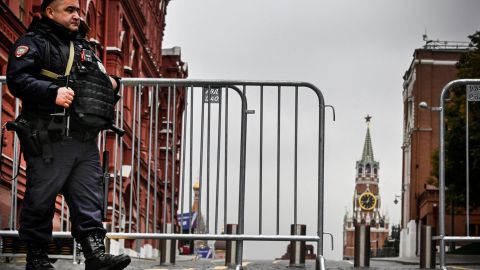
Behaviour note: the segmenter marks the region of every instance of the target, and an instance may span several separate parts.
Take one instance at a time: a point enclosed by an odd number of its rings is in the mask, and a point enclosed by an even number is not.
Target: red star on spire
[[[372,117],[373,116],[371,116],[367,114],[367,116],[365,118],[367,123],[369,123]]]

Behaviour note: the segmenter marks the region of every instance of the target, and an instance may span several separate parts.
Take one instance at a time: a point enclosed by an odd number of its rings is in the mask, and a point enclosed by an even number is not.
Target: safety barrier
[[[440,244],[440,269],[447,269],[446,265],[445,242],[480,242],[480,237],[469,236],[469,231],[470,217],[469,211],[470,205],[469,201],[470,195],[469,186],[470,188],[469,177],[469,164],[468,160],[469,152],[468,142],[469,138],[468,131],[468,106],[471,101],[480,101],[480,79],[462,79],[452,81],[445,85],[440,96],[440,107],[434,107],[430,109],[440,112],[440,120],[439,124],[440,128],[439,167],[439,225],[438,236],[433,237],[434,240],[439,240]],[[456,87],[460,87],[461,86],[466,86],[464,91],[467,91],[466,98],[466,151],[466,206],[467,236],[446,236],[445,233],[445,109],[445,102],[449,91]],[[426,103],[420,105],[426,106]]]
[[[156,240],[162,240],[162,262],[171,262],[173,243],[164,241],[181,240],[188,245],[191,240],[198,255],[209,246],[206,240],[235,241],[235,263],[237,269],[242,269],[243,241],[311,241],[317,244],[316,269],[324,269],[323,248],[324,170],[324,144],[325,106],[322,94],[313,84],[298,82],[285,82],[124,78],[121,87],[122,99],[117,108],[116,125],[126,131],[123,137],[108,131],[102,132],[98,139],[99,150],[110,157],[110,180],[107,212],[108,238],[112,239],[110,246],[111,252],[134,252],[138,255],[157,256],[153,246],[158,246]],[[0,231],[0,236],[16,236],[18,203],[18,177],[11,185],[11,208],[8,231]],[[58,200],[60,231],[54,233],[54,237],[69,238],[68,208],[60,195]],[[289,235],[290,225],[307,224],[307,229],[314,227],[315,234]],[[18,142],[15,137],[12,156],[5,153],[4,157],[12,161],[11,168],[15,170],[18,157]],[[221,227],[227,228],[229,224],[236,224],[236,234],[221,234]],[[21,167],[20,178],[24,177],[24,167]],[[19,112],[18,100],[14,116]],[[0,88],[5,81],[0,77]]]

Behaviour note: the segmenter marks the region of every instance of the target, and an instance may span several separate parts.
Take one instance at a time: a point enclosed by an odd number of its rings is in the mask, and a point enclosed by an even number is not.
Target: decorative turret
[[[195,229],[195,233],[199,234],[203,234],[207,232],[207,229],[205,224],[203,215],[200,210],[199,200],[200,186],[199,180],[197,179],[193,185],[192,188],[194,191],[194,201],[192,207],[192,212],[196,213],[197,215],[197,226]],[[194,243],[194,247],[196,250],[208,248],[208,241],[204,240],[195,240]]]
[[[194,191],[194,201],[192,207],[192,212],[197,212],[197,211],[199,208],[199,193],[200,185],[198,179],[197,179],[194,184],[192,188]]]

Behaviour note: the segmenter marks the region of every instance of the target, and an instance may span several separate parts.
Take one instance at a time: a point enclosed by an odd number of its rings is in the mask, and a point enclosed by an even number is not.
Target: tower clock
[[[373,193],[369,192],[363,192],[358,199],[358,203],[361,209],[368,211],[373,210],[375,207],[377,202],[377,198],[376,197]]]

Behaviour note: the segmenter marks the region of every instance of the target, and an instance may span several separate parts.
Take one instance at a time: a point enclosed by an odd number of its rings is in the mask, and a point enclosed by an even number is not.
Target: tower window
[[[368,176],[371,172],[371,168],[370,164],[367,164],[366,167],[366,173]]]

